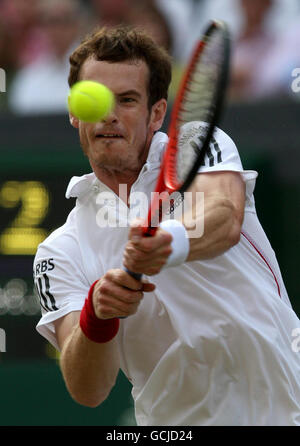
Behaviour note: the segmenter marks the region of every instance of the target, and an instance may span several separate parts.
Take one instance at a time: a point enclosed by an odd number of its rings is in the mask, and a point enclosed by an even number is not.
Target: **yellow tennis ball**
[[[76,83],[71,87],[68,98],[68,104],[70,112],[80,120],[86,122],[96,122],[105,119],[111,112],[114,106],[114,96],[111,90],[104,85],[94,81],[84,80]]]

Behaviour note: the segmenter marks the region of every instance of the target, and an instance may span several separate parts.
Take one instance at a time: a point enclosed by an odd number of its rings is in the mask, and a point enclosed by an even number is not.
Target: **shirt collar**
[[[161,132],[157,132],[153,137],[146,162],[146,165],[147,163],[151,169],[151,167],[155,167],[158,166],[156,165],[161,163],[162,155],[168,141],[168,137],[165,133]]]
[[[79,176],[73,176],[70,181],[67,188],[66,195],[65,193],[66,198],[77,197],[89,189],[90,187],[96,179],[94,172],[91,172],[93,173],[82,175],[84,176],[77,177]]]
[[[162,155],[165,147],[168,141],[168,137],[165,133],[161,132],[157,132],[153,137],[150,147],[147,159],[145,165],[151,170],[157,168],[161,163]],[[94,172],[79,177],[77,176],[72,177],[67,188],[66,195],[65,193],[66,198],[76,197],[76,198],[83,194],[95,184],[100,182],[95,175]]]

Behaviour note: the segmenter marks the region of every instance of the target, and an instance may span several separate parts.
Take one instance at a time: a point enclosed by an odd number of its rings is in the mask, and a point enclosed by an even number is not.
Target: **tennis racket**
[[[163,200],[156,197],[162,197],[162,191],[170,195],[176,192],[183,194],[190,186],[204,161],[209,145],[222,110],[229,72],[230,48],[230,38],[228,28],[224,22],[212,21],[206,31],[198,42],[195,48],[174,102],[168,131],[169,141],[165,151],[155,190],[154,198],[151,203],[146,223],[143,229],[143,236],[153,236],[159,225],[152,222],[161,222],[163,215]],[[180,143],[180,132],[183,126],[194,121],[200,122],[201,133],[199,137],[199,144]],[[136,279],[141,280],[142,274],[125,270]]]

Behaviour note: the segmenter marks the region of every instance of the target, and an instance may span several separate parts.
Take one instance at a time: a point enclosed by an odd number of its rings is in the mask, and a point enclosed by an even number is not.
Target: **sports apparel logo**
[[[0,92],[6,92],[6,74],[4,69],[0,68]]]
[[[196,157],[202,147],[205,139],[207,124],[200,122],[191,122],[186,124],[181,128],[181,132],[179,138],[179,146],[184,145],[189,147],[194,152]],[[221,149],[217,141],[213,135],[207,149],[206,154],[201,166],[207,166],[212,167],[217,164],[222,162],[222,156]],[[178,155],[179,157],[179,161],[182,167],[183,173],[185,170],[184,168],[185,162],[184,158],[180,157],[181,153],[186,153],[186,151],[184,152],[179,151]]]
[[[295,93],[299,93],[300,91],[300,68],[294,68],[291,74],[291,76],[295,78],[292,82],[291,87],[292,91]]]
[[[6,334],[4,329],[0,328],[0,350],[1,354],[2,352],[6,352]]]
[[[48,274],[44,271],[50,271],[54,269],[53,258],[45,260],[37,264],[34,273],[35,277],[35,281],[34,281],[37,293],[40,299],[40,303],[42,307],[45,311],[54,311],[58,310],[55,299],[50,290],[50,280]]]

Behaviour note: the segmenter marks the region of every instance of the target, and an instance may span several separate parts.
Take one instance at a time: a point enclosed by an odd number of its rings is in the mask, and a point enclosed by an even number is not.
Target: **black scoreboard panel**
[[[72,176],[87,173],[91,170],[88,161],[82,153],[75,130],[70,127],[66,116],[49,117],[41,118],[22,118],[8,117],[0,119],[0,138],[1,152],[0,175],[0,327],[6,331],[6,348],[5,359],[12,359],[44,357],[53,354],[48,344],[34,329],[40,317],[40,307],[33,281],[33,260],[38,245],[54,230],[63,224],[75,203],[75,199],[65,199],[65,191]]]
[[[63,192],[66,186],[66,181],[62,178],[53,178],[45,176],[33,175],[16,177],[10,176],[0,181],[0,210],[1,214],[0,227],[0,256],[29,256],[34,255],[38,244],[45,239],[54,228],[60,226],[64,221],[65,215],[74,205],[73,200],[67,201],[64,196]]]
[[[34,306],[32,298],[28,304],[20,296],[26,292],[30,294],[34,293],[32,281],[32,262],[38,246],[51,232],[64,223],[68,214],[75,203],[74,199],[67,200],[64,195],[68,180],[62,177],[55,178],[40,174],[1,177],[0,186],[0,285],[2,289],[2,299],[0,305],[3,315],[4,307],[11,310],[17,303],[14,297],[5,298],[5,293],[18,292],[20,306],[24,307],[25,314],[33,310]]]

